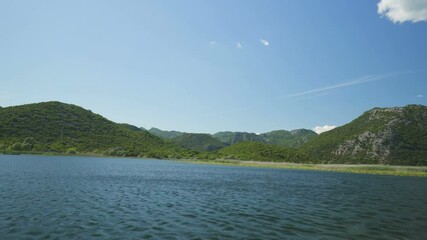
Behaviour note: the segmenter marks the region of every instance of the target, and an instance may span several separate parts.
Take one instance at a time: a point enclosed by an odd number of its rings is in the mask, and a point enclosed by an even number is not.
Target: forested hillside
[[[219,150],[219,154],[223,157],[227,159],[253,160],[258,161],[288,162],[293,162],[297,163],[306,162],[310,162],[310,160],[306,154],[302,153],[296,149],[280,146],[255,142],[240,142],[228,147]]]
[[[180,146],[197,151],[201,152],[206,151],[210,152],[213,151],[218,150],[226,146],[226,144],[220,141],[213,137],[209,134],[208,134],[186,133],[172,139],[173,142]]]
[[[66,152],[73,153],[77,152],[116,155],[158,157],[185,157],[188,151],[170,143],[165,142],[161,139],[145,131],[126,124],[118,124],[90,111],[74,105],[57,102],[45,102],[43,103],[32,104],[2,108],[0,110],[0,149],[4,151],[6,150],[17,151],[41,151]]]

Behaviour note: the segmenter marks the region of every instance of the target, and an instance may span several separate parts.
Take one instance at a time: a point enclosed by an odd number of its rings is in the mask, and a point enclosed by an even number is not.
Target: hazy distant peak
[[[316,134],[316,132],[312,130],[308,129],[296,129],[289,131],[292,135],[308,134]]]

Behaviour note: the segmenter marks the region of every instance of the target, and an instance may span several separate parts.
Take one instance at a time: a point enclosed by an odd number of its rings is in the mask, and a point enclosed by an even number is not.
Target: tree
[[[21,151],[22,149],[22,143],[18,142],[14,143],[11,147],[10,146],[11,150],[16,151]]]

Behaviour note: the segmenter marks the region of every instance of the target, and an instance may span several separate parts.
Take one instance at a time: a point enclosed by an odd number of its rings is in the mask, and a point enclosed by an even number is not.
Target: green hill
[[[220,141],[213,137],[209,134],[185,133],[171,140],[179,146],[201,152],[206,151],[214,151],[222,148],[226,146],[226,144]]]
[[[427,107],[419,105],[409,105],[405,107],[383,108],[375,108],[365,113],[350,123],[327,132],[321,134],[301,147],[301,149],[309,154],[314,158],[321,162],[332,163],[353,163],[405,165],[427,165]]]
[[[92,153],[127,156],[166,157],[170,156],[175,157],[185,156],[189,152],[171,143],[164,142],[163,140],[147,132],[126,124],[118,124],[90,111],[74,105],[57,102],[44,102],[33,104],[0,108],[0,150],[5,151],[32,151],[45,152],[43,151]]]
[[[259,161],[289,162],[293,162],[297,163],[304,162],[310,162],[310,161],[307,155],[297,150],[297,149],[274,145],[255,142],[240,142],[228,147],[222,149],[218,151],[219,154],[228,159],[250,160]]]
[[[175,138],[184,134],[184,132],[174,131],[166,131],[156,128],[152,128],[148,130],[151,134],[155,135],[164,139],[170,139]]]

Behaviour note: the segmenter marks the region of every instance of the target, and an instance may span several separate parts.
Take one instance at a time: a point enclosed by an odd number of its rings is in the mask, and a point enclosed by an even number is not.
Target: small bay
[[[331,172],[207,165],[186,163],[167,160],[149,160],[145,159],[15,155],[0,155],[0,237],[6,239],[168,239],[427,239],[427,178],[367,175]]]

